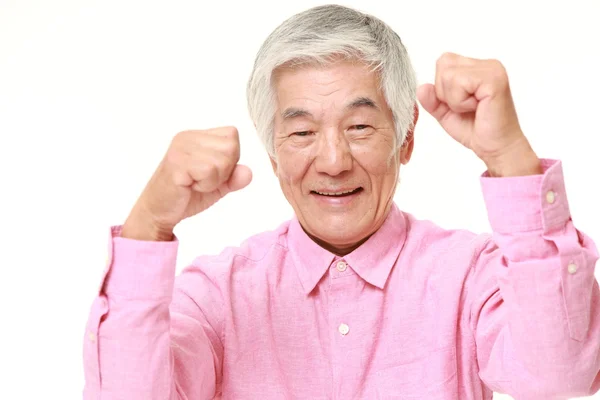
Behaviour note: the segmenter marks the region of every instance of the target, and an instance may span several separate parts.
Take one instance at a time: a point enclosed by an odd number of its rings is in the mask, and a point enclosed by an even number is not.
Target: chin
[[[320,220],[316,224],[311,227],[312,234],[322,241],[334,246],[349,246],[361,241],[371,233],[367,227],[356,225],[356,219],[350,218],[342,218],[336,217],[334,218],[324,218]]]

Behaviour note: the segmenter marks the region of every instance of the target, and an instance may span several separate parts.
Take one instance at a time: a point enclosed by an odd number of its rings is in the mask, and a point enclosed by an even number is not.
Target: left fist
[[[436,67],[435,84],[424,84],[418,88],[417,95],[422,107],[436,119],[450,136],[474,152],[488,167],[489,172],[495,176],[532,174],[539,173],[539,159],[535,155],[520,127],[510,90],[508,77],[504,67],[498,60],[481,60],[465,57],[451,53],[446,53],[438,59]]]

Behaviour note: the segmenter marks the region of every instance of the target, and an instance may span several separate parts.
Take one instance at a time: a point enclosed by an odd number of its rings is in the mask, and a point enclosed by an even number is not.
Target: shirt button
[[[88,334],[89,339],[91,342],[95,342],[96,340],[96,336],[93,332],[89,332],[89,336]]]
[[[341,334],[344,335],[348,334],[349,330],[349,326],[343,323],[339,325],[338,329]]]
[[[577,267],[575,263],[571,262],[568,266],[568,271],[570,274],[574,274],[577,270]]]
[[[344,272],[347,268],[347,264],[345,262],[341,261],[339,261],[336,266],[337,270],[340,272]]]
[[[554,192],[550,190],[546,194],[546,201],[550,204],[554,203],[555,199],[555,192]]]

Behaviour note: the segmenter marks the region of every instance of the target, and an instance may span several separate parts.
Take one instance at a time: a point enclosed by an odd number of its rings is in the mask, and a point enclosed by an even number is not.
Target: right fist
[[[240,157],[240,145],[237,129],[233,127],[224,127],[200,131],[196,130],[184,131],[175,136],[166,154],[144,189],[123,228],[121,236],[147,240],[170,240],[175,226],[182,220],[197,214],[207,209],[228,193],[241,189],[248,185],[252,178],[251,170],[245,166],[237,164]]]

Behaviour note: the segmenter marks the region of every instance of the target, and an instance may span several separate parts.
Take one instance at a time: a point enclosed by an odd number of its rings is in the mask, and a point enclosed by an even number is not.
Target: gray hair
[[[396,149],[403,144],[409,131],[413,129],[414,111],[416,99],[416,77],[407,52],[399,36],[381,20],[353,9],[338,5],[325,5],[312,8],[291,17],[278,26],[267,38],[257,53],[253,69],[247,85],[247,100],[250,116],[256,127],[259,136],[271,157],[275,158],[274,135],[275,97],[271,82],[273,73],[278,67],[311,64],[327,65],[340,57],[360,60],[368,65],[380,76],[380,88],[393,115],[396,134]]]

